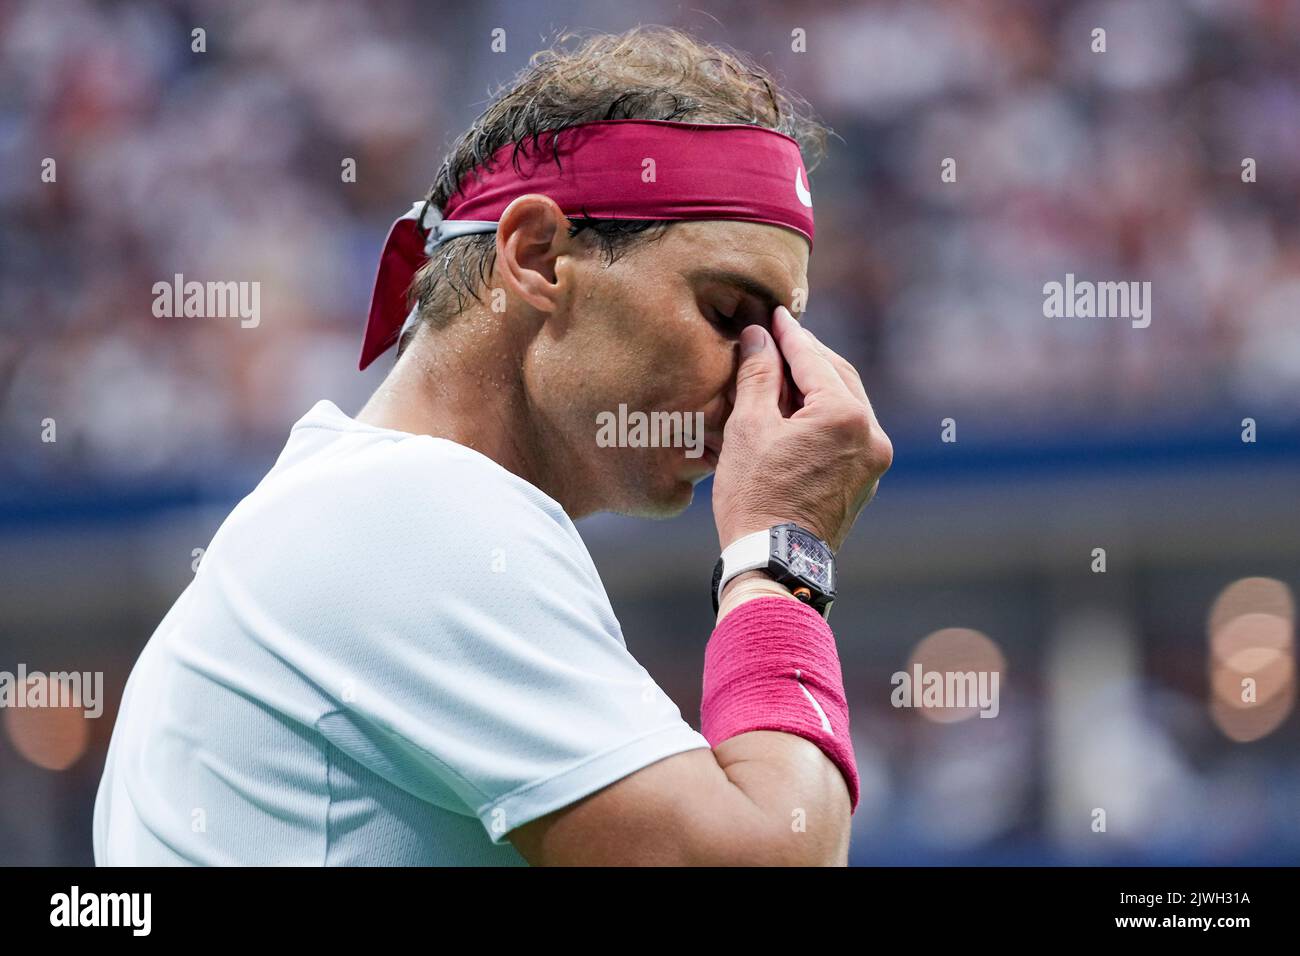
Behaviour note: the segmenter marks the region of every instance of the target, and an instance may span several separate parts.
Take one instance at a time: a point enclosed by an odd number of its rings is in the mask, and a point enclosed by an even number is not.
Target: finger
[[[734,413],[763,414],[778,410],[783,376],[781,357],[772,338],[761,325],[748,325],[742,332],[740,340],[741,358],[736,377],[736,396],[734,406]]]
[[[870,404],[861,376],[850,362],[821,342],[808,326],[803,326],[804,330],[811,338],[820,352],[832,365],[849,391],[866,404]]]
[[[844,393],[846,388],[836,369],[820,352],[815,342],[783,306],[778,306],[774,312],[773,330],[777,344],[790,368],[796,388],[803,394],[806,406],[819,393]]]

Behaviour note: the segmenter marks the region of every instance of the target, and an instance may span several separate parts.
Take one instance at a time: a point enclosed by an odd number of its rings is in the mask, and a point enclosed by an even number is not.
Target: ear
[[[524,302],[541,313],[552,313],[568,292],[560,281],[557,271],[557,262],[571,250],[570,223],[552,198],[539,194],[528,194],[514,199],[503,212],[497,230],[496,267],[508,297]]]

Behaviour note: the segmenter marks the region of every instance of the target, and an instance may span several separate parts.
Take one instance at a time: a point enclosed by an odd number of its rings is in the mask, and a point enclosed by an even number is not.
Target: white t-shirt
[[[275,466],[219,528],[191,581],[146,645],[126,685],[94,811],[94,856],[99,865],[213,864],[362,865],[523,864],[506,833],[669,755],[709,745],[628,651],[593,562],[570,519],[555,500],[479,453],[450,441],[362,425],[322,400],[295,425]]]

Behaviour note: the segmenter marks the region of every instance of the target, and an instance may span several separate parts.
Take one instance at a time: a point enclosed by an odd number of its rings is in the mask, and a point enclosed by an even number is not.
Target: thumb
[[[752,324],[745,327],[740,337],[741,361],[737,372],[734,411],[755,413],[770,410],[779,410],[780,393],[783,379],[781,357],[774,340],[761,325]]]

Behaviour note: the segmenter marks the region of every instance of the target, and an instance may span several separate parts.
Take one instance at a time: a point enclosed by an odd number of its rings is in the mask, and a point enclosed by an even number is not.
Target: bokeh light
[[[3,711],[3,722],[7,736],[19,754],[35,765],[48,770],[62,771],[73,765],[86,751],[90,735],[87,720],[78,701],[71,706],[47,707],[6,707]],[[48,676],[41,674],[31,674],[28,679],[29,693],[35,693],[39,684],[47,700],[57,695],[57,689],[53,687]]]
[[[1213,604],[1208,621],[1209,710],[1214,723],[1231,741],[1254,742],[1275,730],[1293,710],[1295,694],[1294,623],[1294,600],[1288,585],[1274,578],[1254,577],[1241,579],[1225,587]]]
[[[918,643],[908,661],[907,674],[915,675],[918,664],[922,673],[990,675],[988,687],[992,689],[992,675],[997,674],[997,692],[999,696],[1004,688],[1006,664],[1005,656],[995,642],[979,631],[965,628],[946,628],[931,633]],[[938,723],[952,723],[969,719],[978,715],[980,711],[978,704],[966,707],[926,707],[921,702],[921,688],[913,686],[913,695],[916,708],[923,717]]]

